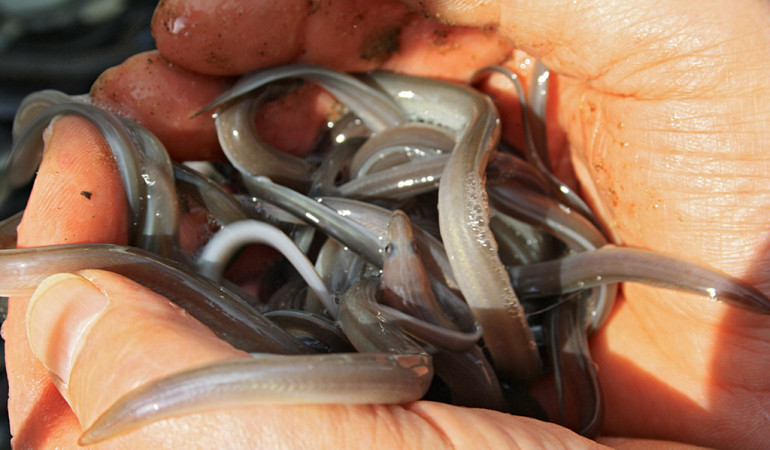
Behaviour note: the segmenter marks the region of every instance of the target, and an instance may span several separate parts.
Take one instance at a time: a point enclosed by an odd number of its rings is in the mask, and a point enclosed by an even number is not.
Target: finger
[[[187,70],[167,61],[156,51],[149,51],[132,57],[121,64],[107,70],[99,76],[92,87],[90,95],[95,103],[133,119],[156,135],[167,149],[171,158],[176,161],[202,161],[222,159],[224,156],[219,145],[214,120],[210,113],[194,116],[232,83],[228,78],[201,75]],[[305,86],[269,104],[260,110],[255,119],[257,130],[266,142],[284,151],[294,154],[303,154],[311,150],[335,102],[326,92],[314,86]]]
[[[152,23],[152,31],[157,45],[168,60],[199,73],[220,74],[234,74],[246,72],[238,61],[243,56],[257,60],[264,66],[285,64],[297,56],[301,50],[300,32],[311,9],[311,3],[301,0],[292,0],[280,3],[267,1],[253,2],[243,2],[228,0],[215,3],[161,2],[156,9]]]
[[[229,81],[224,78],[196,74],[167,61],[156,51],[149,51],[134,56],[119,65],[107,70],[99,76],[92,87],[90,94],[96,103],[133,119],[155,134],[163,143],[173,160],[210,160],[222,157],[217,138],[213,119],[209,116],[191,117],[228,87]]]
[[[184,368],[246,355],[218,339],[206,328],[162,297],[122,277],[104,271],[83,271],[77,274],[54,275],[41,284],[30,301],[27,327],[31,345],[35,353],[60,382],[60,387],[84,427],[89,426],[104,409],[133,388]],[[112,445],[147,445],[184,446],[192,442],[203,447],[220,445],[225,438],[228,446],[239,448],[311,444],[314,448],[335,447],[341,443],[389,448],[404,445],[423,447],[485,445],[495,448],[512,445],[542,445],[546,443],[594,448],[593,443],[557,426],[488,411],[463,409],[432,403],[418,403],[405,408],[398,406],[365,406],[247,407],[217,410],[165,420],[113,440]]]
[[[216,337],[211,331],[180,308],[152,291],[117,275],[102,271],[84,271],[77,274],[62,274],[50,278],[39,287],[29,304],[27,315],[27,329],[32,350],[60,383],[60,389],[83,425],[89,425],[103,411],[125,393],[142,383],[191,367],[226,359],[249,356]],[[147,355],[163,355],[155,360]]]
[[[118,169],[108,145],[94,125],[80,117],[66,116],[55,120],[45,133],[45,157],[41,165],[18,232],[18,247],[26,247],[67,243],[76,243],[100,241],[106,242],[125,243],[127,238],[129,209]]]
[[[397,64],[401,70],[428,70],[438,62],[444,61],[443,67],[436,67],[442,77],[467,79],[479,66],[501,62],[511,50],[510,44],[492,30],[461,29],[435,24],[410,11],[396,0],[387,0],[374,3],[354,0],[337,0],[330,2],[242,2],[230,0],[212,0],[193,4],[182,1],[166,1],[160,3],[154,15],[152,29],[159,50],[168,60],[199,73],[223,75],[236,75],[262,68],[298,61],[323,65],[346,71],[367,71],[379,67],[395,54],[400,55]],[[434,49],[425,54],[425,48]]]
[[[256,130],[265,141],[276,148],[293,155],[302,155],[308,153],[314,148],[323,129],[328,123],[336,102],[327,92],[315,85],[304,85],[280,98],[268,103],[257,111],[255,119]]]
[[[22,221],[18,230],[18,246],[23,247],[69,243],[96,242],[126,243],[128,234],[129,208],[117,166],[105,141],[95,127],[85,120],[77,117],[63,117],[56,120],[46,133],[46,144],[43,159]],[[76,419],[51,382],[47,372],[32,353],[27,342],[25,320],[27,298],[14,298],[9,301],[8,317],[3,325],[3,336],[6,342],[6,366],[9,383],[9,416],[14,442],[19,448],[52,447],[49,440],[56,436],[64,436],[77,426]]]
[[[274,65],[299,62],[323,65],[346,71],[365,71],[382,68],[420,75],[466,80],[480,67],[504,61],[512,49],[510,42],[493,31],[440,25],[411,12],[395,0],[376,3],[341,0],[310,5],[306,2],[272,2],[250,3],[210,0],[200,4],[172,1],[161,2],[154,17],[153,29],[160,52],[142,53],[107,71],[95,83],[90,93],[96,102],[132,117],[159,137],[175,160],[206,160],[221,157],[213,120],[208,114],[189,119],[226,87],[227,79],[199,74],[236,75]],[[282,104],[267,109],[257,117],[258,129],[267,142],[280,149],[296,154],[305,153],[311,149],[330,111],[330,97],[317,89],[310,89]],[[297,132],[285,131],[286,124],[295,128]]]

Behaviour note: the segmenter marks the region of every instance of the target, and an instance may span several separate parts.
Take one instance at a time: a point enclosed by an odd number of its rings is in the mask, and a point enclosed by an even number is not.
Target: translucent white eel
[[[331,294],[308,258],[285,233],[273,225],[253,220],[245,220],[229,224],[221,228],[207,243],[201,251],[196,263],[200,273],[216,281],[221,279],[228,264],[237,251],[247,244],[258,243],[268,245],[277,250],[286,257],[316,295],[333,318],[337,318],[337,307]]]

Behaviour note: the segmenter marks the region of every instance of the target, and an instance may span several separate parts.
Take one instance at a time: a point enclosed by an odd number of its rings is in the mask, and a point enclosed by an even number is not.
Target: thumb
[[[150,290],[129,280],[109,272],[94,270],[87,270],[72,274],[60,274],[49,277],[40,285],[31,299],[27,311],[27,333],[31,349],[35,355],[50,372],[56,385],[85,429],[105,410],[123,395],[136,387],[187,368],[226,359],[248,356],[215,336],[211,331],[174,304]]]

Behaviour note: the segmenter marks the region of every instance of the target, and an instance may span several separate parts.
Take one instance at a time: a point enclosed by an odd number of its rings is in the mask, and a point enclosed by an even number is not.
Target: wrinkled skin
[[[412,1],[416,14],[396,3],[379,2],[383,20],[364,23],[369,30],[396,25],[403,38],[399,49],[362,60],[364,35],[344,27],[353,40],[343,58],[325,53],[339,38],[341,23],[325,12],[326,2],[261,2],[262,15],[240,9],[237,1],[222,1],[217,14],[195,15],[191,10],[214,10],[208,2],[164,1],[157,11],[154,26],[160,53],[175,64],[211,75],[228,75],[296,60],[316,62],[343,69],[370,69],[381,65],[420,74],[435,64],[425,54],[463,61],[441,75],[465,80],[473,68],[505,60],[513,46],[541,59],[559,75],[552,110],[568,140],[553,139],[550,147],[558,162],[570,161],[584,191],[606,225],[625,244],[658,250],[719,268],[770,293],[767,210],[770,205],[770,78],[770,5],[760,0],[643,2],[498,1]],[[626,285],[611,320],[590,342],[608,405],[603,435],[662,439],[719,447],[757,447],[770,439],[769,319],[695,297],[637,285]],[[74,447],[82,423],[87,425],[109,401],[134,386],[188,365],[239,355],[186,316],[141,287],[105,272],[84,272],[41,288],[26,323],[27,299],[13,299],[4,329],[11,396],[9,406],[16,447]],[[215,411],[161,422],[106,445],[196,446],[346,446],[481,447],[564,445],[571,448],[596,445],[556,426],[487,411],[419,402],[405,406],[257,407]],[[57,122],[19,234],[20,245],[72,242],[125,242],[128,217],[117,171],[94,130],[75,120]],[[447,28],[422,17],[484,29],[463,28],[453,37],[465,51],[452,54],[428,36],[445,36]],[[354,21],[369,3],[350,1],[331,2]],[[235,37],[254,33],[264,52],[232,44]],[[75,413],[62,398],[39,359],[69,384],[61,389]],[[161,36],[177,18],[196,32]],[[469,58],[475,45],[485,48],[485,61]],[[633,440],[606,440],[610,445],[652,445]],[[512,69],[527,71],[526,60],[511,61]],[[123,309],[118,327],[109,311]],[[141,68],[123,68],[142,81]],[[100,317],[87,327],[77,327],[93,316]],[[87,202],[82,185],[95,192]],[[509,134],[518,117],[510,113]],[[63,301],[69,308],[44,307]],[[175,16],[186,7],[188,16]]]

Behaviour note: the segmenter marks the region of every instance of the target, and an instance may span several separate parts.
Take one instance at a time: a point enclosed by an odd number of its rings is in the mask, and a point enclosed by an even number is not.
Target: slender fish
[[[676,257],[642,249],[606,245],[598,249],[572,254],[559,259],[508,268],[511,279],[521,298],[537,298],[563,294],[612,283],[625,282],[637,282],[696,293],[762,314],[770,314],[770,299],[753,287],[722,272]]]
[[[263,317],[254,309],[226,288],[214,285],[185,266],[136,248],[105,244],[74,244],[10,250],[0,250],[0,270],[4,275],[0,280],[0,296],[30,296],[42,280],[56,273],[71,272],[87,269],[104,269],[120,274],[164,296],[186,310],[221,338],[239,349],[251,352],[267,352],[284,354],[309,353],[308,348]]]
[[[384,72],[372,73],[372,78],[403,105],[406,111],[431,123],[440,124],[455,132],[456,145],[443,173],[439,191],[439,224],[446,251],[455,274],[463,295],[483,328],[485,345],[491,353],[493,364],[504,379],[532,381],[540,374],[542,366],[533,334],[526,321],[524,311],[511,286],[504,267],[497,254],[497,247],[489,226],[489,213],[484,186],[485,167],[499,140],[499,121],[496,110],[490,99],[467,87],[451,83],[392,74]],[[443,109],[441,105],[453,105]]]

